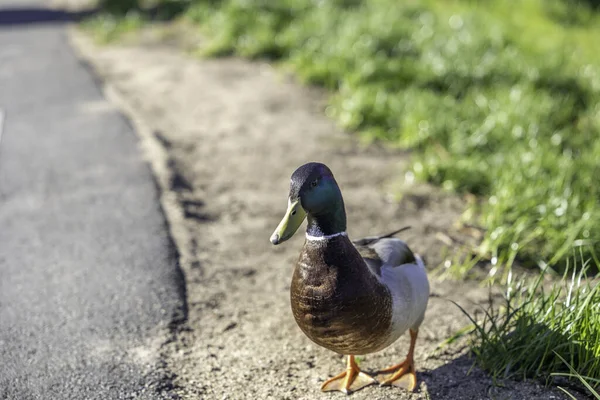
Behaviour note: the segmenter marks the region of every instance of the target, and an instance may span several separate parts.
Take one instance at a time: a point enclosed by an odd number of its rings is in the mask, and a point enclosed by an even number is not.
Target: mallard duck
[[[315,343],[339,354],[347,355],[347,368],[341,374],[324,381],[321,391],[340,391],[347,394],[379,381],[360,370],[354,356],[377,352],[391,345],[408,330],[411,338],[408,354],[403,362],[378,372],[380,384],[400,386],[412,391],[416,388],[417,382],[413,357],[418,330],[424,318],[429,296],[429,285],[424,263],[402,240],[392,237],[396,232],[378,237],[369,237],[351,242],[346,232],[346,214],[341,191],[330,169],[325,164],[312,162],[301,166],[292,174],[287,211],[269,240],[275,246],[291,238],[305,219],[307,219],[306,239],[294,271],[291,286],[291,304],[294,317],[301,330]]]

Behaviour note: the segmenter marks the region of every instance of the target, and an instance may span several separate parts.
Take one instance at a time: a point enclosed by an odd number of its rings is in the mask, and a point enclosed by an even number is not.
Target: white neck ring
[[[331,239],[340,236],[347,236],[347,233],[344,231],[336,233],[330,235],[318,236],[313,236],[306,233],[306,239],[312,241],[322,241]]]

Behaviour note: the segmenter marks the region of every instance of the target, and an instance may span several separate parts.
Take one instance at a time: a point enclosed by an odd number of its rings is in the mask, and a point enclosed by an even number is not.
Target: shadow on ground
[[[440,358],[448,358],[444,364],[437,368],[423,371],[419,376],[420,381],[425,382],[430,399],[482,399],[486,398],[497,399],[526,399],[533,395],[540,396],[535,398],[544,398],[546,385],[565,388],[576,399],[591,398],[589,392],[575,380],[557,376],[548,381],[532,378],[536,374],[533,370],[525,374],[531,377],[525,381],[518,381],[511,379],[494,379],[476,365],[474,356],[469,353],[456,358],[449,354]],[[568,343],[568,339],[564,338],[552,340],[551,337],[561,334],[549,328],[545,325],[529,321],[524,323],[537,328],[536,334],[527,336],[519,333],[519,329],[524,326],[519,326],[510,334],[502,338],[495,347],[488,347],[489,358],[493,357],[494,353],[513,348],[518,349],[525,349],[532,337],[544,337],[548,343]],[[537,364],[544,364],[542,371],[568,372],[568,368],[555,357],[547,357],[547,360],[536,360]],[[571,353],[575,358],[574,363],[583,362],[592,358],[591,354],[578,343],[572,343],[577,349]],[[523,372],[518,370],[518,365],[514,365],[512,370],[505,371],[512,377],[523,376]],[[524,397],[518,397],[520,392]],[[562,356],[569,357],[568,353]],[[469,397],[464,397],[467,392]],[[531,333],[530,328],[526,332]]]
[[[519,400],[548,398],[548,389],[543,383],[536,380],[519,381],[509,380],[494,381],[491,377],[482,370],[474,365],[474,358],[468,354],[449,361],[440,367],[430,370],[426,370],[419,374],[419,379],[427,385],[428,398],[433,400],[456,399],[466,400],[473,399],[504,399]],[[582,388],[568,381],[560,382],[560,386],[567,388],[576,399],[588,398]]]
[[[461,394],[469,393],[474,394],[479,398],[485,398],[487,394],[493,387],[489,382],[489,377],[480,370],[473,367],[474,360],[468,355],[464,355],[434,369],[423,371],[420,375],[420,379],[426,384],[429,395],[431,399],[460,398]]]

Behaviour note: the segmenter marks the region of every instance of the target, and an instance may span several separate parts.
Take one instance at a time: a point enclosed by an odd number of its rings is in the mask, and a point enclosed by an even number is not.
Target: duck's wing
[[[381,276],[381,268],[384,266],[394,267],[406,264],[414,264],[416,260],[414,255],[404,241],[389,237],[409,228],[407,227],[382,236],[364,238],[353,242],[355,246],[372,272],[378,276]]]
[[[387,287],[393,299],[393,314],[392,319],[393,331],[399,335],[409,329],[417,330],[423,320],[429,297],[429,284],[425,267],[422,259],[413,253],[405,242],[396,238],[382,238],[366,245],[357,247],[365,262],[372,273],[377,276],[381,283]]]

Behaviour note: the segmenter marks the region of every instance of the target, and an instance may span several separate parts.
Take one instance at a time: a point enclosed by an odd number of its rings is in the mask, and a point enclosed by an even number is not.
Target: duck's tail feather
[[[361,239],[359,239],[353,242],[356,246],[365,246],[373,243],[377,241],[382,239],[391,237],[397,234],[406,230],[411,229],[411,226],[406,226],[399,229],[389,233],[379,236],[366,237]]]
[[[401,232],[411,229],[411,226],[406,226],[392,232],[378,237],[378,239],[388,238],[393,236]]]

